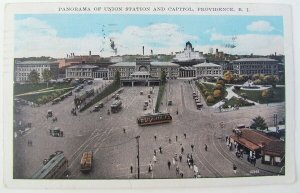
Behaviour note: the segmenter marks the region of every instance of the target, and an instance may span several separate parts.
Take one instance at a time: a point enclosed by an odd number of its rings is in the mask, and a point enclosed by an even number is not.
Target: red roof
[[[277,139],[273,137],[268,136],[264,133],[260,131],[255,130],[246,128],[242,128],[244,129],[240,129],[241,133],[240,136],[235,135],[235,134],[229,137],[233,139],[242,145],[253,151],[257,150],[263,147],[264,147],[264,152],[270,154],[278,154],[283,155],[285,151],[285,149],[284,142]]]

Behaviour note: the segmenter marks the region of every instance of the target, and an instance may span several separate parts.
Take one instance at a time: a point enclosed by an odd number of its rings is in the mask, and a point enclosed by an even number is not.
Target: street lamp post
[[[140,164],[139,160],[140,162],[139,151],[139,140],[140,136],[138,136],[136,137],[137,143],[137,153],[138,167],[138,180],[140,177]]]

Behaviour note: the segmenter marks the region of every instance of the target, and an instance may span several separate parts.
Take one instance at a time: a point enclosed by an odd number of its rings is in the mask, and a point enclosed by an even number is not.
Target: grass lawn
[[[33,94],[29,95],[19,96],[21,98],[28,101],[33,102],[37,104],[39,104],[38,99],[41,98],[48,98],[48,100],[45,100],[48,102],[71,90],[73,89],[71,88],[69,89],[57,91],[51,91],[37,94]]]
[[[250,103],[243,99],[235,98],[237,97],[232,97],[232,98],[225,102],[225,105],[224,103],[223,108],[228,108],[230,105],[230,107],[237,106],[241,107],[246,106],[250,106],[254,105],[254,103]]]
[[[215,104],[224,99],[227,95],[228,94],[226,90],[223,91],[223,95],[221,97],[215,98],[214,97],[214,102],[211,103],[207,101],[207,96],[205,95],[204,90],[206,90],[210,93],[213,93],[215,85],[213,84],[206,83],[202,83],[196,82],[196,84],[201,93],[201,94],[205,100],[205,101],[208,106],[211,106]]]
[[[31,92],[46,89],[44,90],[48,89],[52,88],[53,89],[59,89],[66,88],[71,86],[70,83],[50,83],[48,84],[48,88],[46,83],[41,83],[39,84],[14,84],[14,95],[17,95],[29,92]]]
[[[246,98],[253,101],[263,104],[270,103],[281,102],[285,101],[285,87],[278,87],[274,88],[270,88],[273,89],[273,93],[274,93],[272,97],[268,98],[262,97],[262,91],[254,90],[237,90],[235,89],[233,90],[236,94],[241,95],[241,93],[245,93],[246,94]]]

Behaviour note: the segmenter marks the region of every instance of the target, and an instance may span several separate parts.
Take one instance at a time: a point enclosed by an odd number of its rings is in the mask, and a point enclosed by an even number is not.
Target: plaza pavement
[[[279,121],[284,115],[284,104],[252,108],[247,108],[225,113],[218,113],[213,109],[205,106],[203,110],[197,110],[192,96],[192,86],[187,81],[177,80],[170,80],[167,85],[160,111],[169,111],[173,118],[172,123],[141,127],[137,125],[136,118],[144,113],[152,111],[150,107],[146,112],[142,108],[150,88],[142,86],[136,87],[124,87],[124,91],[120,95],[124,108],[118,113],[108,115],[107,111],[114,100],[110,97],[104,99],[104,108],[97,112],[90,113],[90,109],[73,117],[70,112],[74,105],[73,100],[74,95],[53,106],[48,104],[33,108],[29,106],[23,107],[20,116],[25,121],[32,123],[32,129],[25,135],[14,139],[14,178],[30,178],[42,165],[42,161],[57,150],[62,150],[69,161],[70,179],[120,179],[137,178],[137,147],[136,136],[140,136],[140,178],[179,178],[175,171],[175,166],[178,165],[185,178],[193,178],[193,169],[189,168],[186,162],[187,152],[192,155],[202,177],[226,177],[268,175],[274,175],[274,173],[262,170],[258,173],[252,173],[259,168],[237,158],[234,154],[226,149],[225,136],[232,134],[232,128],[241,123],[249,125],[252,119],[259,115],[265,118],[270,126],[273,120],[273,114],[278,114]],[[93,170],[88,174],[84,174],[79,171],[79,164],[82,153],[91,149],[94,153]],[[48,129],[55,126],[60,127],[64,132],[64,138],[55,138],[50,136]],[[172,161],[175,154],[180,155],[181,147],[184,149],[182,162],[178,162],[169,169],[167,165],[168,160]],[[58,118],[58,122],[53,122],[45,118],[45,114],[50,107],[53,111]],[[159,87],[155,87],[151,98],[156,99]],[[238,173],[234,174],[232,168],[233,163],[238,166]],[[157,150],[157,162],[153,163],[154,148]],[[151,160],[153,167],[153,172],[148,172],[148,167]],[[167,100],[173,100],[173,106],[166,106]],[[33,146],[27,146],[28,139],[33,141]],[[208,144],[208,151],[204,150],[204,144]],[[131,164],[133,168],[133,173],[129,173]],[[281,168],[271,167],[275,172]],[[157,149],[162,146],[162,155]],[[145,95],[139,94],[142,89]],[[193,143],[195,150],[190,149]],[[219,127],[222,122],[223,128]],[[126,133],[122,132],[125,127]],[[156,134],[157,140],[153,139]],[[185,132],[187,137],[183,138]],[[151,105],[155,105],[154,100]]]

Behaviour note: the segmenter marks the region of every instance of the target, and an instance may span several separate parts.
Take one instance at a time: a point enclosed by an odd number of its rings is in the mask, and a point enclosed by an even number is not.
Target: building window
[[[279,157],[275,157],[275,162],[280,163],[281,162],[281,158]]]
[[[265,161],[269,162],[270,160],[270,156],[269,155],[265,155],[265,157],[264,155]]]

